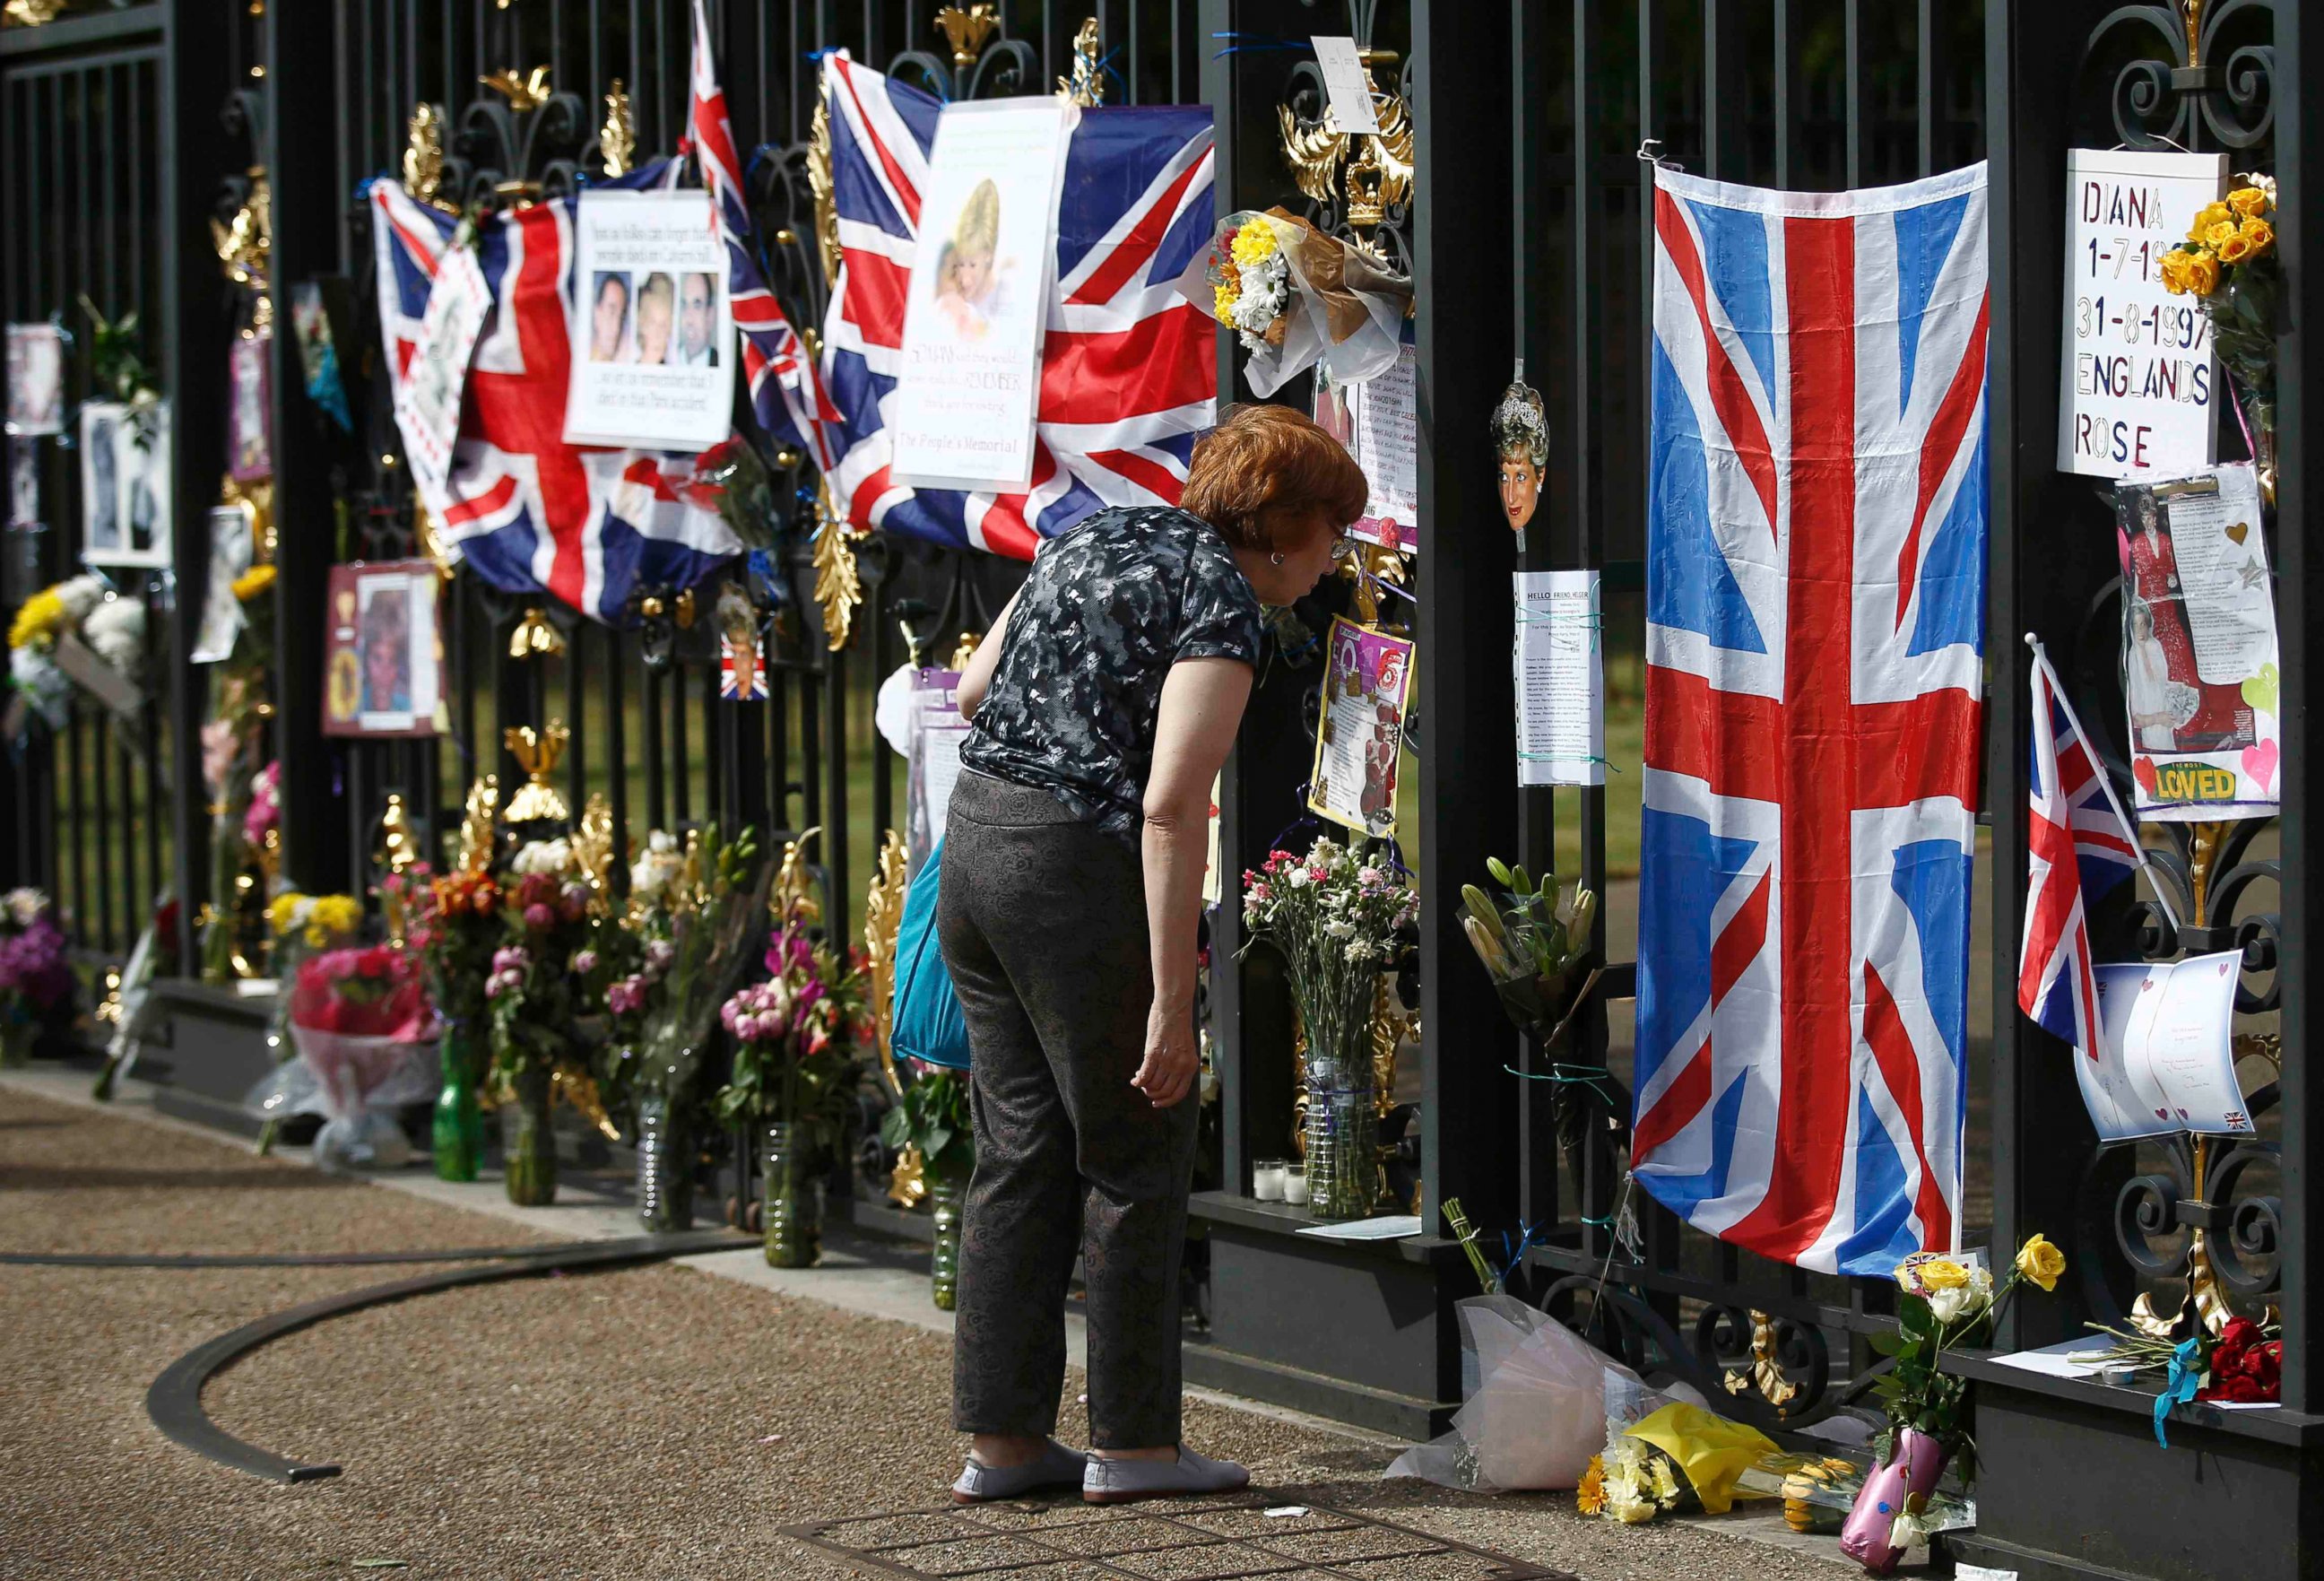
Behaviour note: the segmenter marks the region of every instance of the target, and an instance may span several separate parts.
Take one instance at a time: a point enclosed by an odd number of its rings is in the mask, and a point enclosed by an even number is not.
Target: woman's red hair
[[[1363,473],[1340,442],[1307,417],[1282,404],[1244,404],[1231,409],[1222,422],[1194,447],[1180,506],[1210,523],[1233,546],[1271,553],[1277,548],[1276,531],[1322,510],[1334,527],[1342,527],[1362,516],[1370,492]]]

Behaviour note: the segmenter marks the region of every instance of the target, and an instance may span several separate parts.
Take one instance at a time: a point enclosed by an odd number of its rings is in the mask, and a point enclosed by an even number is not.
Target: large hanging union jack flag
[[[1803,1269],[1886,1276],[1905,1253],[1959,1245],[1970,873],[1977,783],[1986,516],[1986,181],[1982,166],[1901,187],[1843,194],[1783,194],[1656,172],[1652,467],[1648,518],[1648,636],[1633,1163],[1641,1185],[1697,1228]]]
[[[567,444],[562,439],[570,358],[569,327],[575,199],[547,200],[484,219],[478,232],[478,258],[493,302],[470,365],[447,492],[452,503],[438,527],[446,544],[490,585],[510,592],[544,591],[595,619],[625,624],[631,592],[641,584],[688,587],[742,547],[715,511],[681,494],[694,458]],[[414,355],[439,260],[454,243],[456,217],[415,200],[394,180],[370,183],[382,335],[392,382],[400,384]],[[655,164],[604,185],[641,188],[663,184],[669,162]]]
[[[1085,109],[1069,143],[1059,205],[1055,279],[1048,300],[1033,481],[1022,494],[916,490],[891,481],[888,408],[894,393],[921,203],[941,106],[933,98],[834,54],[824,63],[842,265],[825,316],[823,382],[837,411],[829,481],[850,522],[1029,559],[1038,545],[1105,504],[1177,503],[1194,439],[1214,422],[1215,324],[1176,291],[1174,282],[1209,239],[1213,224],[1213,119],[1207,107]]]

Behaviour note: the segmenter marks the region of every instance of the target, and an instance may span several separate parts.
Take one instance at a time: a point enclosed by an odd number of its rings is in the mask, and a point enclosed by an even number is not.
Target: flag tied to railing
[[[1986,513],[1987,181],[1982,166],[1895,188],[1831,195],[1767,192],[1657,171],[1647,594],[1648,633],[1633,1161],[1640,1184],[1692,1225],[1772,1259],[1812,1270],[1886,1277],[1906,1253],[1959,1245],[1971,857],[1977,800]]]

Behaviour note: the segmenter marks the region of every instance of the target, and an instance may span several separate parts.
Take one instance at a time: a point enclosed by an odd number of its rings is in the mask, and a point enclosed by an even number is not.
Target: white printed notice
[[[2182,239],[2198,211],[2223,195],[2227,156],[2074,148],[2068,153],[2069,215],[2063,324],[2059,469],[2109,478],[2180,475],[2209,466],[2216,459],[2218,375],[2208,319],[2195,297],[2170,295],[2162,283],[2162,257]]]
[[[942,111],[923,199],[907,305],[893,421],[892,477],[916,485],[980,490],[1022,490],[1032,478],[1041,360],[1064,153],[1077,112],[1053,97],[950,104]]]
[[[2111,1142],[2166,1133],[2252,1134],[2254,1128],[2235,1068],[2231,1024],[2242,953],[2234,950],[2160,963],[2099,965],[2093,969],[2102,1028],[2098,1049],[2073,1053],[2080,1086],[2100,1139]]]
[[[1401,347],[1397,360],[1375,377],[1354,384],[1335,384],[1323,364],[1315,368],[1314,421],[1334,435],[1363,470],[1369,485],[1365,513],[1350,527],[1353,537],[1406,553],[1417,553],[1417,471],[1416,347],[1408,342]]]
[[[1516,615],[1514,654],[1518,783],[1522,786],[1604,784],[1600,573],[1592,569],[1514,573]]]
[[[1352,37],[1319,35],[1311,37],[1332,116],[1340,132],[1351,134],[1379,134],[1379,128],[1362,57]]]
[[[735,344],[727,285],[727,257],[709,194],[700,190],[641,192],[595,190],[584,192],[576,207],[576,294],[571,336],[570,379],[563,439],[568,443],[698,452],[728,438],[732,432]]]
[[[917,671],[913,676],[911,751],[908,763],[907,810],[908,876],[916,874],[943,837],[952,793],[961,772],[961,754],[970,732],[959,711],[956,699],[959,671],[931,669]]]
[[[447,518],[450,503],[446,488],[459,424],[466,377],[492,297],[473,247],[456,245],[446,248],[429,293],[419,337],[407,376],[397,390],[392,411],[404,439],[408,465],[422,502],[439,523]]]
[[[2280,802],[2282,760],[2279,656],[2272,587],[2256,476],[2249,463],[2234,463],[2187,478],[2116,484],[2117,555],[2123,577],[2122,663],[2137,815],[2145,819],[2195,821],[2273,815]]]

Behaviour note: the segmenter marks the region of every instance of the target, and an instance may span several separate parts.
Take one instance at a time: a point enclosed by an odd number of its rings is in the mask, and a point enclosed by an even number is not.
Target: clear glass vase
[[[934,1234],[931,1263],[933,1304],[939,1309],[952,1311],[956,1306],[962,1209],[966,1181],[959,1173],[948,1172],[927,1178]]]
[[[505,1188],[509,1202],[521,1206],[546,1206],[555,1201],[558,1161],[550,1111],[552,1079],[547,1069],[528,1070],[514,1078],[512,1097],[500,1105]]]
[[[807,1268],[819,1262],[823,1188],[813,1169],[813,1134],[808,1125],[785,1121],[764,1122],[761,1142],[761,1185],[765,1260],[770,1267]]]
[[[1373,1077],[1368,1052],[1335,1056],[1311,1051],[1305,1065],[1307,1093],[1303,1136],[1309,1211],[1317,1218],[1346,1219],[1370,1216],[1378,1202],[1379,1173],[1379,1119]]]
[[[640,1221],[650,1233],[667,1233],[691,1228],[694,1214],[695,1135],[682,1107],[663,1093],[649,1092],[639,1096],[636,1146],[636,1198]]]
[[[432,1123],[433,1166],[438,1179],[466,1183],[478,1179],[484,1149],[482,1112],[478,1091],[480,1040],[466,1021],[447,1021],[440,1046],[441,1087],[435,1105]]]

